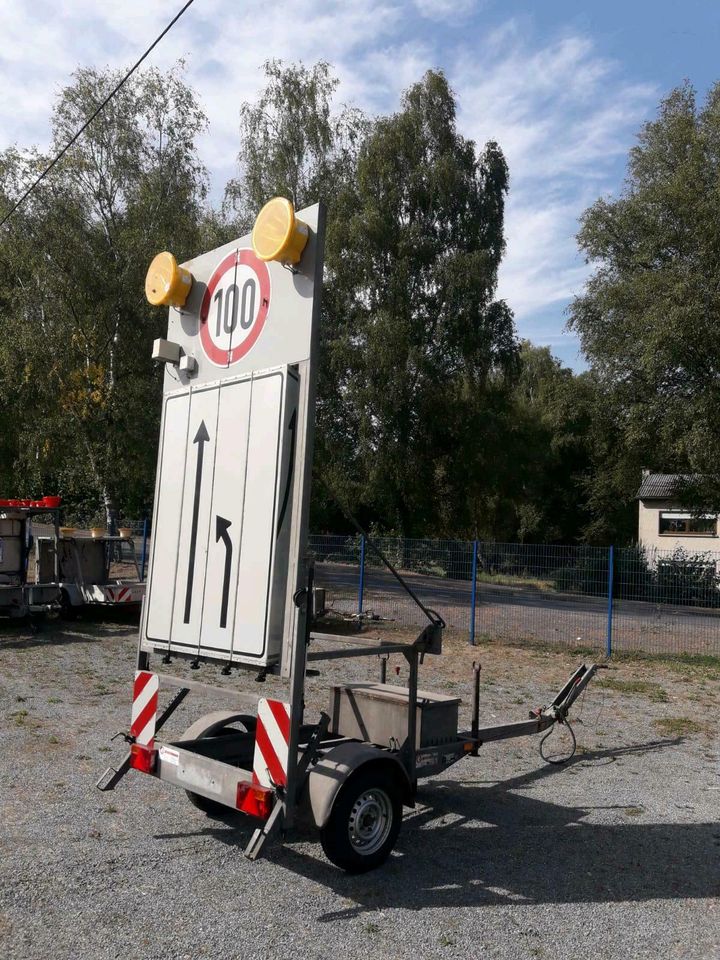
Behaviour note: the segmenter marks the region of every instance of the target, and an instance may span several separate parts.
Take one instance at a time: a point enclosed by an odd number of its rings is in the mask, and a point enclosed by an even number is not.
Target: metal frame
[[[413,643],[368,642],[358,637],[312,632],[308,608],[314,584],[314,567],[310,561],[305,586],[294,598],[304,627],[303,642],[295,644],[290,683],[290,733],[286,787],[275,789],[275,803],[268,819],[256,828],[244,853],[250,860],[259,857],[266,842],[279,832],[293,827],[300,808],[307,798],[305,788],[313,764],[341,744],[356,742],[328,732],[329,716],[322,712],[317,724],[304,723],[306,663],[375,656],[380,657],[380,679],[384,684],[387,658],[390,653],[403,654],[409,667],[406,738],[396,751],[380,745],[367,743],[359,762],[366,762],[372,755],[399,763],[407,776],[409,789],[405,801],[412,806],[419,776],[425,778],[438,774],[463,758],[477,755],[483,743],[543,733],[557,723],[565,723],[572,704],[604,664],[579,665],[547,706],[530,712],[528,720],[479,727],[480,664],[473,663],[474,674],[471,730],[459,732],[450,742],[416,747],[419,667],[426,653],[437,651],[437,624],[423,629]],[[235,810],[238,783],[252,783],[253,732],[239,732],[216,738],[173,741],[159,748],[154,776]],[[192,690],[224,693],[252,712],[256,712],[258,698],[252,694],[158,673],[161,684],[180,688],[158,719],[155,731],[159,730]],[[108,768],[96,785],[102,790],[113,789],[131,766],[129,753],[117,768]],[[149,669],[149,653],[138,650],[138,669]],[[313,640],[334,643],[330,649],[307,651]]]
[[[0,508],[2,512],[23,513],[25,525],[35,516],[51,514],[54,531],[54,539],[56,546],[54,557],[54,581],[47,583],[27,582],[27,566],[29,554],[27,547],[27,540],[24,535],[21,546],[21,561],[23,572],[22,581],[19,585],[0,584],[0,595],[20,591],[23,601],[20,613],[10,615],[21,617],[36,612],[52,609],[60,603],[59,562],[57,550],[57,543],[59,539],[60,513],[61,508],[9,506]],[[0,615],[6,609],[6,605],[0,602]],[[44,599],[46,593],[49,599]]]
[[[145,590],[144,582],[140,577],[140,571],[134,545],[134,538],[104,535],[96,538],[69,536],[58,537],[56,541],[55,562],[55,574],[60,590],[65,590],[73,607],[80,607],[84,605],[102,605],[124,607],[138,607],[142,602]],[[78,541],[86,540],[96,542],[100,541],[105,545],[112,543],[129,544],[132,548],[132,557],[137,576],[137,580],[109,580],[110,563],[107,548],[105,552],[105,580],[99,584],[86,584],[80,562],[78,547]],[[59,560],[57,544],[61,541],[72,545],[75,576],[73,581],[60,580]],[[142,596],[130,601],[120,602],[107,599],[104,587],[128,587],[134,592],[141,588]],[[36,541],[36,555],[39,561],[39,541],[51,538],[39,537]],[[93,587],[98,587],[102,594],[102,599],[94,592]]]
[[[292,829],[302,804],[309,802],[317,825],[322,827],[344,782],[368,761],[394,765],[402,782],[404,803],[413,805],[418,778],[442,771],[465,756],[476,756],[482,742],[538,733],[565,719],[573,700],[593,676],[597,665],[579,667],[548,707],[533,712],[527,721],[479,728],[479,666],[475,670],[472,729],[466,733],[444,729],[440,745],[417,747],[419,668],[426,654],[441,654],[443,619],[423,602],[347,510],[347,517],[363,537],[363,554],[367,543],[427,617],[428,623],[412,642],[369,642],[363,638],[312,632],[313,562],[304,560],[307,550],[319,330],[320,297],[325,210],[320,205],[317,215],[310,342],[307,358],[295,364],[299,380],[297,415],[296,457],[303,470],[296,472],[292,486],[292,521],[286,596],[294,601],[285,607],[282,654],[278,672],[288,684],[289,718],[287,783],[259,789],[275,796],[269,817],[254,831],[244,853],[254,860],[274,833]],[[308,663],[363,657],[380,657],[380,682],[385,683],[388,654],[401,654],[407,663],[409,676],[404,722],[405,741],[387,745],[362,741],[330,732],[330,717],[323,713],[313,725],[305,722],[305,681]],[[240,716],[231,713],[204,718],[186,732],[189,737],[158,747],[137,745],[134,750],[146,751],[143,770],[235,811],[240,785],[253,783],[254,732],[232,731],[231,723]],[[165,682],[181,688],[155,722],[157,732],[192,689],[211,689],[215,694],[224,688],[158,675]],[[109,768],[98,783],[99,790],[113,789],[130,766],[129,756],[115,769]],[[162,651],[143,642],[142,624],[137,653],[137,670],[149,670],[151,654],[159,655]],[[172,655],[191,660],[190,668],[198,669],[201,663],[220,659],[203,655],[198,642],[197,654],[173,648]],[[235,691],[224,690],[256,713],[259,698]],[[259,666],[232,660],[232,654],[221,672],[229,675],[231,667],[255,669]],[[328,649],[309,649],[313,641],[331,644]],[[315,801],[312,795],[324,772],[325,780]],[[276,665],[263,665],[258,680]],[[226,735],[213,737],[227,720]],[[162,662],[170,661],[170,640]]]

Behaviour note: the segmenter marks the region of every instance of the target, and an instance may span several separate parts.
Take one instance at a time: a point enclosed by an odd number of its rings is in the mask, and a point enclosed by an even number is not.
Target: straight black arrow
[[[192,592],[194,576],[201,488],[202,480],[202,471],[205,443],[210,440],[204,420],[202,420],[193,442],[198,445],[194,499],[188,568],[184,615],[184,623],[189,623],[192,600]]]
[[[222,539],[225,545],[226,552],[224,569],[220,619],[220,628],[226,628],[227,624],[227,616],[229,596],[230,577],[231,571],[233,546],[228,530],[232,522],[218,515],[216,518],[216,542]]]

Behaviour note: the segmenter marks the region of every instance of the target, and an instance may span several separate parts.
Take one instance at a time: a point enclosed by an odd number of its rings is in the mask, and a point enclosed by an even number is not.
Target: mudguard
[[[236,711],[221,710],[204,715],[192,724],[183,734],[178,743],[210,736],[222,728],[231,724],[235,721],[246,723],[256,719],[245,713],[240,713]]]
[[[396,756],[369,743],[352,741],[340,744],[333,748],[314,765],[309,773],[306,799],[313,821],[318,828],[323,827],[328,820],[334,802],[340,790],[349,777],[361,768],[370,764],[391,768],[403,790],[403,804],[413,805],[413,790],[405,769]]]

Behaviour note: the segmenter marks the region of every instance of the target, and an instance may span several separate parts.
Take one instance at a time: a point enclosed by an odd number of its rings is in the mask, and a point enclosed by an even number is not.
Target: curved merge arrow
[[[223,579],[223,586],[221,603],[220,624],[220,628],[226,628],[227,624],[227,616],[229,596],[229,590],[233,548],[231,539],[228,530],[231,525],[231,521],[216,515],[216,543],[222,539],[225,545],[226,552]]]
[[[204,420],[202,420],[194,439],[193,443],[198,444],[194,498],[189,556],[184,614],[184,623],[189,623],[192,600],[192,592],[194,576],[200,499],[202,479],[202,471],[204,452],[204,444],[210,440]]]
[[[295,409],[289,421],[288,428],[292,434],[287,477],[286,486],[280,511],[276,531],[276,538],[279,536],[284,520],[288,504],[293,477],[296,439],[297,415],[297,409]]]

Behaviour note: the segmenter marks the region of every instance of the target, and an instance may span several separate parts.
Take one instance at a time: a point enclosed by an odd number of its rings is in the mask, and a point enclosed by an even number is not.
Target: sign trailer
[[[261,210],[251,234],[179,266],[170,253],[159,253],[148,270],[145,293],[151,303],[170,307],[167,339],[155,341],[153,356],[165,366],[152,547],[139,641],[128,755],[117,769],[109,768],[97,784],[101,790],[113,789],[130,767],[185,788],[192,803],[212,815],[234,809],[256,818],[257,825],[245,852],[253,860],[273,833],[290,828],[301,809],[317,824],[324,852],[333,863],[352,873],[381,865],[392,850],[400,828],[403,805],[413,806],[418,777],[435,775],[466,756],[476,756],[483,742],[543,732],[566,720],[571,705],[592,678],[599,665],[580,666],[551,703],[518,723],[479,727],[479,667],[475,668],[471,730],[458,731],[458,698],[418,690],[419,666],[426,654],[439,655],[444,621],[421,603],[381,554],[382,558],[427,616],[428,623],[412,644],[312,633],[313,567],[306,561],[325,215],[320,204],[295,214],[289,201],[276,197]],[[225,676],[235,668],[279,672],[286,683],[286,700],[260,698],[151,670],[151,658],[186,660],[190,671],[205,662],[221,664]],[[315,719],[305,716],[304,685],[308,662],[381,655],[381,682],[331,686],[328,710]],[[200,717],[178,741],[160,742],[159,730],[193,689],[223,690],[241,706]],[[385,668],[389,653],[403,654],[409,666],[408,688],[386,683]],[[180,687],[164,709],[159,708],[159,689]]]

